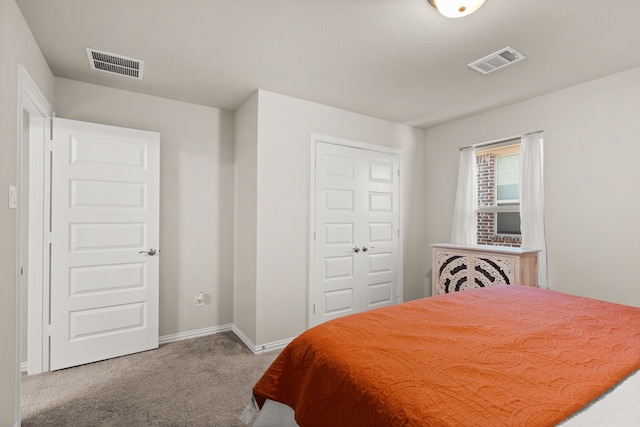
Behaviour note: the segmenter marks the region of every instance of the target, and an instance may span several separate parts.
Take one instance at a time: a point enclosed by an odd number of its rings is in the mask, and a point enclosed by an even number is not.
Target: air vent
[[[140,60],[89,48],[86,49],[90,64],[91,69],[142,80],[143,74],[143,68],[144,62]]]
[[[468,64],[469,67],[483,74],[487,74],[519,61],[526,58],[523,54],[510,47],[506,47],[483,58]]]

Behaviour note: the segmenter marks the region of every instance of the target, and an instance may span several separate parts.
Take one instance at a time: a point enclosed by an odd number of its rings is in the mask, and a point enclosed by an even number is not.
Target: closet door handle
[[[363,252],[367,252],[370,249],[374,249],[375,247],[376,246],[367,247],[366,245],[364,246],[363,246],[362,250]]]
[[[356,245],[351,251],[356,253],[360,252],[360,247],[359,249]]]

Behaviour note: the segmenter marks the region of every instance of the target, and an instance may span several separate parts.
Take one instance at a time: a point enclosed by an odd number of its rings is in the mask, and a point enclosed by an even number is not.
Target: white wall
[[[632,305],[640,306],[640,289],[636,267],[640,258],[640,170],[637,163],[640,158],[640,67],[630,70],[515,104],[432,128],[426,131],[425,182],[427,203],[426,238],[428,245],[449,240],[454,202],[459,147],[538,130],[544,130],[545,217],[547,234],[549,278],[550,289]]]
[[[423,183],[424,134],[421,130],[319,104],[260,90],[258,96],[257,172],[256,299],[256,344],[260,345],[294,337],[306,328],[308,319],[309,199],[311,133],[322,134],[368,143],[403,149],[404,200],[403,213],[404,253],[404,295],[405,301],[424,296],[424,208]]]
[[[16,185],[18,64],[23,64],[30,75],[48,100],[54,102],[54,78],[39,49],[17,6],[13,0],[0,0],[0,200],[4,201],[0,205],[0,256],[0,340],[3,344],[0,349],[0,426],[12,426],[16,422],[15,415],[16,353],[16,275],[16,210],[7,208],[6,199],[8,185]]]
[[[56,112],[59,117],[160,132],[161,154],[160,181],[160,241],[161,245],[160,280],[160,336],[232,323],[233,267],[233,112],[67,80],[56,77]],[[198,291],[206,292],[205,307],[195,308],[195,296]]]

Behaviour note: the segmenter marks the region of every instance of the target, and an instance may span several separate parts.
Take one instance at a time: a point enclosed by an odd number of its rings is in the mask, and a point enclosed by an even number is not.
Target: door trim
[[[47,287],[49,276],[48,261],[49,247],[44,241],[45,234],[48,230],[48,209],[44,208],[48,205],[48,194],[47,190],[50,180],[49,165],[46,160],[48,151],[46,147],[48,141],[51,137],[51,120],[54,115],[53,109],[46,101],[34,83],[30,80],[28,97],[25,107],[31,117],[35,116],[43,120],[35,129],[30,128],[29,152],[29,189],[28,196],[29,200],[28,225],[28,315],[27,326],[28,353],[27,358],[29,375],[48,371],[48,350],[44,329],[48,321]]]
[[[29,223],[40,221],[39,224],[44,224],[44,218],[42,213],[44,205],[44,182],[40,179],[45,171],[41,168],[32,167],[37,164],[44,165],[44,149],[45,141],[50,131],[50,120],[55,114],[54,110],[28,73],[25,67],[21,63],[18,67],[17,131],[17,169],[16,184],[19,201],[16,212],[16,324],[15,343],[16,347],[15,408],[15,419],[19,425],[21,417],[20,406],[21,358],[22,325],[21,290],[22,240],[22,226],[21,215],[22,207],[23,139],[23,111],[27,111],[31,117],[39,119],[38,135],[33,135],[33,128],[29,133],[30,140],[29,145],[33,148],[36,143],[38,150],[29,150],[29,203]],[[29,241],[28,302],[32,303],[32,292],[39,293],[41,302],[44,272],[42,268],[44,256],[43,237],[30,232]],[[34,310],[28,310],[29,316],[27,327],[31,326],[31,318],[34,314],[34,333],[38,334],[33,343],[29,341],[29,351],[34,353],[35,362],[41,365],[43,361],[42,351],[43,312],[41,308]],[[31,361],[33,357],[29,355],[27,360]],[[31,330],[26,336],[31,337]],[[39,297],[34,296],[35,303]]]
[[[395,148],[320,134],[312,133],[310,145],[310,177],[309,198],[310,208],[309,212],[308,267],[308,309],[307,328],[314,326],[314,299],[315,285],[314,281],[315,221],[315,210],[316,206],[315,202],[316,188],[316,147],[318,143],[325,143],[372,151],[396,155],[398,156],[399,166],[399,219],[399,232],[398,253],[399,257],[398,280],[398,287],[397,291],[398,303],[403,302],[403,193],[403,177],[402,156],[403,150]]]

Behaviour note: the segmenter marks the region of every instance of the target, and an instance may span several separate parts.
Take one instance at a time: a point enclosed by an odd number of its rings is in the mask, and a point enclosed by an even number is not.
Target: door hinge
[[[400,237],[400,231],[401,230],[397,229],[397,236]]]
[[[52,336],[52,326],[50,323],[49,325],[45,325],[43,329],[43,334],[46,336]]]
[[[317,305],[313,304],[313,312],[315,315],[316,311],[316,306]]]
[[[316,232],[314,229],[313,238],[314,242],[316,239]]]
[[[400,169],[398,169],[397,172],[397,176],[400,177]]]
[[[46,148],[46,149],[48,152],[52,152],[53,150],[53,141],[51,140],[47,140],[45,144]]]
[[[45,238],[43,239],[45,244],[51,244],[52,242],[52,233],[50,232],[45,232],[43,237]]]

